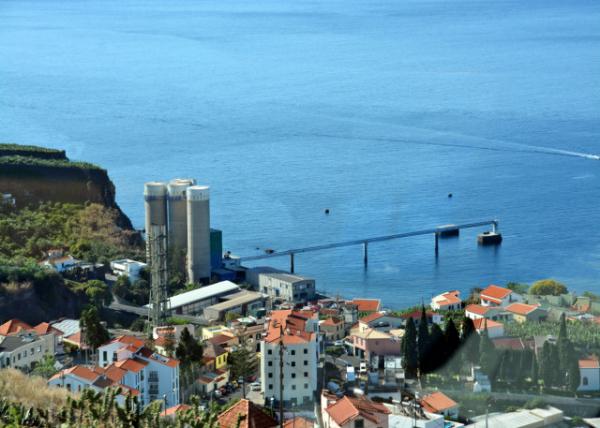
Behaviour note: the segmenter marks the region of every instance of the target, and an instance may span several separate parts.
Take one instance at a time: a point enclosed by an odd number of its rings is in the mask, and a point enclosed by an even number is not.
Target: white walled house
[[[266,335],[261,343],[261,389],[266,400],[272,398],[279,401],[280,393],[280,346],[282,342],[284,347],[283,390],[283,399],[286,405],[300,405],[312,402],[317,388],[317,366],[319,358],[320,339],[318,314],[311,311],[278,310],[270,312]],[[281,332],[280,325],[283,330],[283,336]]]
[[[9,367],[22,369],[27,371],[31,369],[47,355],[55,355],[56,340],[54,334],[39,335],[32,331],[24,331],[6,336],[0,336],[0,368],[7,368]]]
[[[504,332],[504,325],[501,323],[496,321],[483,319],[484,318],[478,318],[473,321],[474,326],[477,332],[481,335],[487,328],[488,337],[493,339],[494,338],[503,337],[505,333]]]
[[[129,279],[132,284],[140,278],[140,271],[145,268],[148,264],[130,259],[120,259],[109,262],[111,269],[115,275],[120,276],[126,275]]]
[[[460,293],[458,290],[454,290],[443,293],[432,298],[430,305],[433,310],[456,310],[461,309],[462,303],[460,297]]]
[[[507,288],[502,287],[494,285],[490,285],[480,292],[480,301],[482,306],[495,306],[504,307],[512,303],[517,302],[522,302],[523,300],[521,295]]]
[[[600,364],[597,358],[579,359],[580,379],[581,377],[580,384],[578,391],[584,392],[589,391],[600,391]]]

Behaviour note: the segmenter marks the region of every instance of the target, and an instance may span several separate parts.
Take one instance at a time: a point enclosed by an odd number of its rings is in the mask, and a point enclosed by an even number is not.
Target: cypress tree
[[[446,364],[445,345],[445,339],[444,334],[438,324],[433,324],[431,328],[430,337],[429,337],[431,346],[430,347],[430,356],[427,360],[427,372],[433,372],[441,368]]]
[[[474,364],[478,363],[479,357],[479,344],[480,338],[478,333],[476,332],[474,324],[472,319],[465,316],[462,322],[462,335],[461,339],[462,345],[462,352],[464,359],[467,363]]]
[[[568,388],[572,393],[576,393],[580,385],[581,379],[579,366],[578,359],[573,355],[570,361],[568,373]]]
[[[417,337],[418,354],[419,370],[420,374],[423,374],[427,372],[427,367],[428,363],[430,343],[428,322],[426,313],[424,305],[422,309],[421,317],[418,328]]]
[[[546,341],[543,346],[541,352],[539,360],[540,376],[543,382],[545,387],[553,386],[554,382],[554,377],[552,359],[552,349],[553,345]]]
[[[417,373],[418,363],[417,334],[413,319],[409,317],[406,323],[405,329],[405,333],[402,339],[402,357],[403,355],[402,364],[407,378],[415,378]]]
[[[533,386],[537,387],[539,383],[539,370],[538,361],[535,355],[533,355],[531,369],[531,382]]]
[[[489,337],[487,329],[487,323],[485,322],[484,326],[484,330],[481,335],[480,342],[480,365],[482,369],[488,376],[491,382],[495,380],[495,375],[497,371],[497,357],[495,348],[493,343]]]
[[[446,324],[444,332],[444,339],[446,347],[446,359],[448,367],[451,372],[455,372],[458,368],[458,362],[457,353],[460,346],[460,337],[452,318],[449,318]]]
[[[552,345],[550,348],[550,362],[552,378],[552,385],[556,387],[561,387],[565,386],[566,382],[565,374],[560,370],[558,346]]]
[[[557,343],[558,351],[557,383],[560,385],[566,385],[567,379],[567,373],[570,369],[570,361],[573,347],[567,335],[566,322],[566,318],[564,313],[562,313],[560,319],[560,325]]]

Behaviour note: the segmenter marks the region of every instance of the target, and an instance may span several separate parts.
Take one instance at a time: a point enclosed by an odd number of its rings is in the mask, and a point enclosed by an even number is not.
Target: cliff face
[[[88,202],[98,203],[110,208],[116,209],[119,213],[118,225],[124,229],[133,229],[130,219],[120,209],[115,200],[115,188],[106,171],[94,165],[69,161],[63,151],[57,151],[40,148],[37,152],[33,147],[28,146],[0,145],[0,192],[10,193],[14,196],[19,207],[36,205],[42,202],[57,202],[82,204]]]

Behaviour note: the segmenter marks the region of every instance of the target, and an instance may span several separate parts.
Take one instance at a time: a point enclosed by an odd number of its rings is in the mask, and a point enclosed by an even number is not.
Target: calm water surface
[[[506,241],[499,248],[477,248],[474,229],[457,239],[442,242],[439,259],[434,258],[432,237],[419,237],[370,246],[370,267],[363,269],[360,247],[296,257],[297,272],[317,277],[318,289],[347,296],[378,296],[391,308],[419,302],[437,292],[516,280],[527,282],[552,275],[576,290],[599,290],[600,162],[585,156],[600,153],[600,3],[593,1],[354,1],[259,0],[253,1],[0,1],[0,140],[65,148],[69,157],[98,163],[107,168],[118,189],[118,202],[139,228],[143,222],[142,186],[148,180],[192,176],[212,186],[212,225],[224,230],[225,247],[243,256],[268,248],[280,249],[408,231],[442,224],[498,218]],[[272,260],[276,266],[285,267],[288,260]]]

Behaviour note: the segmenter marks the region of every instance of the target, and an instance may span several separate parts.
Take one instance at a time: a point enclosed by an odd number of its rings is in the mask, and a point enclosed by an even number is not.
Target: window
[[[272,351],[270,348],[267,352],[268,355],[272,355]]]
[[[308,377],[308,372],[304,372],[304,377]]]
[[[292,373],[291,376],[292,378],[296,378],[296,374],[294,373]]]
[[[307,366],[308,365],[308,361],[306,360],[304,360],[304,366]]]
[[[268,373],[268,378],[272,378],[273,377],[273,373]]]
[[[296,385],[292,385],[292,390],[296,390]]]
[[[291,355],[295,355],[296,353],[296,351],[295,350],[291,350]]]
[[[587,377],[583,377],[582,382],[583,385],[586,386],[588,385],[588,381],[589,382]]]
[[[293,367],[297,366],[296,365],[296,364],[293,360],[291,363],[292,368]]]
[[[306,349],[304,349],[303,352],[304,354],[308,354],[308,350]]]
[[[268,389],[271,390],[273,389],[273,384],[269,384]]]
[[[103,351],[103,361],[106,362],[107,362],[108,358],[107,353],[107,351]]]
[[[35,351],[33,347],[30,349],[30,356],[33,356]]]
[[[355,420],[354,424],[354,428],[364,428],[364,420],[360,419],[359,420]]]
[[[304,383],[304,389],[308,389],[308,385],[309,387],[308,383]]]
[[[273,362],[272,361],[268,361],[268,366],[271,367],[272,367],[273,363],[272,365]]]

